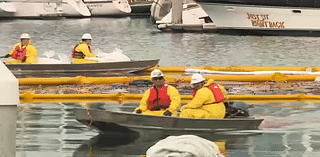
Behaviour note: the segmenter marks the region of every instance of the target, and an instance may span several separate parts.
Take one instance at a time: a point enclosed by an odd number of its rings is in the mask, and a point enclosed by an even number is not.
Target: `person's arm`
[[[137,111],[139,109],[143,112],[147,110],[148,108],[148,101],[150,94],[150,89],[148,89],[145,93],[140,101],[140,103],[139,107],[138,107],[134,110]]]
[[[80,52],[82,52],[85,56],[90,57],[96,57],[96,55],[92,54],[89,49],[88,46],[89,45],[84,44],[80,44],[76,47],[75,51]]]
[[[168,88],[168,94],[170,98],[171,101],[170,106],[167,110],[169,110],[171,112],[176,112],[179,108],[181,105],[181,97],[178,91],[175,87],[169,85]]]
[[[193,98],[191,102],[190,102],[186,105],[181,108],[181,110],[188,109],[190,109],[201,108],[202,106],[205,102],[207,100],[208,94],[209,93],[211,94],[208,88],[204,87],[204,88],[199,89],[196,94],[194,98]]]
[[[226,100],[228,96],[228,94],[226,90],[225,91],[225,87],[219,84],[218,85],[222,92],[225,98],[224,100]]]
[[[37,54],[37,50],[33,45],[29,45],[27,46],[27,50],[26,54],[27,58],[32,57],[36,58]]]

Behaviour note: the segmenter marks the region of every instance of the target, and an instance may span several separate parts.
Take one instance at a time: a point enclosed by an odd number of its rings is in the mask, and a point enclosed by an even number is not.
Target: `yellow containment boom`
[[[23,103],[46,102],[95,102],[116,101],[120,103],[120,104],[124,102],[139,102],[144,94],[130,94],[126,93],[106,94],[36,94],[27,92],[27,93],[20,94],[20,101]],[[252,103],[257,104],[263,104],[273,102],[298,102],[296,101],[303,102],[320,102],[320,95],[313,95],[298,94],[294,95],[229,95],[225,101],[243,101]],[[181,95],[182,103],[187,103],[192,100],[192,95]]]
[[[75,77],[71,77],[51,78],[19,78],[19,85],[27,85],[48,84],[102,84],[125,83],[136,80],[150,80],[152,79],[148,76],[126,77],[92,77],[79,76]],[[275,74],[261,75],[215,75],[203,76],[207,79],[213,79],[216,81],[228,81],[249,82],[254,82],[277,81],[314,81],[319,75],[286,75],[279,73],[273,73]],[[190,82],[192,77],[188,76],[165,76],[167,83],[182,82]]]
[[[184,73],[186,69],[201,69],[217,71],[225,71],[242,72],[261,71],[306,71],[315,72],[320,71],[320,67],[273,67],[251,66],[244,66],[230,65],[232,66],[224,67],[205,66],[201,67],[156,67],[148,69],[147,71],[151,71],[155,69],[155,68],[158,69],[162,70],[165,73]]]

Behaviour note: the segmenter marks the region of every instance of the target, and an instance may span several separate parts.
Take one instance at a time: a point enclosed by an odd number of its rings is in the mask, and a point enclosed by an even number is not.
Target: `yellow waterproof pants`
[[[202,109],[184,109],[182,112],[181,110],[180,117],[189,118],[212,118],[223,119],[225,115],[225,113],[221,114],[219,114],[219,112],[216,114],[214,114]]]
[[[77,63],[75,64],[82,63],[96,63],[99,61],[93,60],[83,59],[73,58],[73,63]]]
[[[34,64],[38,61],[33,57],[28,57],[25,62],[23,62],[20,60],[12,58],[13,59],[9,59],[4,63],[9,64]]]
[[[156,111],[147,110],[141,113],[143,114],[150,115],[163,116],[163,115],[166,110],[162,110]],[[177,117],[178,116],[177,112],[176,112],[172,113],[173,118],[174,117]]]

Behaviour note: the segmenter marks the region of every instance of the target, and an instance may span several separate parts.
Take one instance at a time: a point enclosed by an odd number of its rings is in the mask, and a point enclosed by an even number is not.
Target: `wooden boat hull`
[[[129,110],[125,111],[121,110],[115,111],[106,110],[90,109],[75,109],[75,116],[78,121],[84,124],[99,130],[106,131],[113,131],[117,130],[126,131],[126,129],[135,131],[148,130],[154,130],[170,132],[175,132],[179,131],[188,132],[222,132],[226,131],[249,130],[256,130],[264,119],[246,118],[236,118],[214,119],[188,118],[146,115],[136,114]]]
[[[112,76],[125,73],[132,73],[142,71],[148,69],[157,65],[159,61],[158,59],[156,60],[132,61],[117,62],[101,63],[97,63],[75,64],[6,64],[7,68],[18,78],[25,77],[74,77],[80,75],[91,77],[106,76]]]

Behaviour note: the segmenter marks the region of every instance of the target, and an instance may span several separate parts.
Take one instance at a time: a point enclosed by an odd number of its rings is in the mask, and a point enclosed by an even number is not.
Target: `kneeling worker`
[[[85,33],[84,35],[83,33],[82,40],[79,44],[75,45],[72,52],[73,63],[95,63],[98,61],[94,60],[85,59],[85,57],[95,57],[97,56],[92,53],[91,52],[91,42],[92,38],[90,34],[89,33]]]
[[[209,79],[207,83],[205,82],[206,80],[202,75],[198,74],[194,74],[192,77],[191,83],[194,87],[194,92],[193,90],[194,97],[192,101],[186,105],[181,108],[181,112],[180,117],[201,118],[217,118],[221,119],[225,117],[226,108],[223,102],[225,98],[227,95],[227,93],[225,89],[222,85],[216,84],[213,79]]]
[[[6,55],[1,58],[7,58],[12,57],[12,59],[8,59],[6,62],[6,64],[17,64],[21,63],[28,64],[36,63],[37,50],[31,43],[31,39],[29,34],[23,33],[20,38],[21,42],[16,44],[10,52]]]
[[[169,116],[177,116],[177,111],[181,104],[181,98],[179,93],[177,89],[174,87],[170,85],[165,84],[164,73],[160,70],[156,69],[151,72],[151,76],[153,84],[153,88],[147,90],[143,96],[143,97],[140,102],[140,106],[139,107],[135,109],[135,113],[141,114],[148,114],[162,116],[160,115]]]

